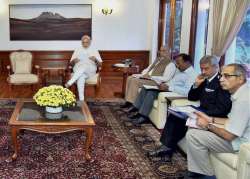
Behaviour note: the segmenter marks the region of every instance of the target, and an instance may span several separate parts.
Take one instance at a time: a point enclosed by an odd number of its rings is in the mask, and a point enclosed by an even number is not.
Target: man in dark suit
[[[226,117],[229,112],[231,108],[231,103],[230,96],[229,92],[226,91],[221,88],[219,81],[220,76],[219,71],[219,67],[218,60],[213,56],[204,56],[200,61],[201,74],[197,77],[188,94],[188,99],[194,101],[200,100],[200,105],[199,110],[202,111],[208,115],[218,117]],[[186,133],[188,128],[185,124],[187,119],[182,119],[172,114],[170,114],[167,119],[167,121],[164,127],[160,140],[163,145],[162,145],[154,151],[148,153],[149,156],[165,156],[165,160],[167,161],[171,160],[171,158],[177,146],[177,143],[184,137]]]

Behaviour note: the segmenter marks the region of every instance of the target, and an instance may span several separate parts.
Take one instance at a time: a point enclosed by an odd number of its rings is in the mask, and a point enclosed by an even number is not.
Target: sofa
[[[210,159],[214,167],[215,173],[217,179],[250,179],[250,143],[245,143],[241,145],[239,152],[235,154],[231,153],[210,153]],[[182,96],[167,92],[159,94],[158,100],[154,100],[154,105],[150,115],[150,118],[157,128],[163,128],[166,122],[166,118],[162,121],[158,121],[167,115],[167,103],[172,106],[182,106],[191,104],[198,106],[200,102],[193,102],[189,101]],[[178,144],[181,150],[183,150],[186,154],[186,140],[184,137]],[[167,98],[171,101],[169,102],[166,101],[165,97],[169,97]]]

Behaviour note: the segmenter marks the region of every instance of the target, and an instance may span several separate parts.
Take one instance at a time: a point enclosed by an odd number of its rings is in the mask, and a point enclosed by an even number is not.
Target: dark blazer
[[[230,112],[232,104],[230,97],[230,93],[229,92],[222,89],[219,82],[219,74],[210,82],[206,79],[198,88],[194,88],[193,85],[190,90],[188,95],[188,99],[192,101],[196,101],[199,100],[200,102],[200,109],[208,115],[210,116],[217,117],[227,117],[227,114]]]

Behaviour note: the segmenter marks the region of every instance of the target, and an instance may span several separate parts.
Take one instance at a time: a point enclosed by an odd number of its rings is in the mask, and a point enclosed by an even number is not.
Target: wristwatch
[[[209,123],[207,127],[207,128],[209,131],[213,131],[215,127],[212,123]]]

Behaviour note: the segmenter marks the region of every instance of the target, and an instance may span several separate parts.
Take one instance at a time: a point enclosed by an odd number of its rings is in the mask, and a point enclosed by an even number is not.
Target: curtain
[[[221,57],[226,51],[234,39],[240,29],[247,11],[250,6],[250,0],[214,0],[213,3],[213,37],[212,50],[212,54],[218,56],[216,57]]]

